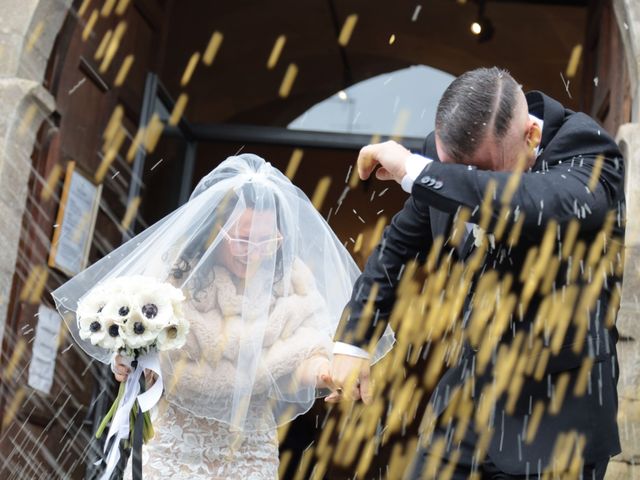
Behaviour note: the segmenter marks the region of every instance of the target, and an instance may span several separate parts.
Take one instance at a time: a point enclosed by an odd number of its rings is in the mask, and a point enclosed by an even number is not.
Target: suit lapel
[[[468,232],[468,233],[463,241],[463,244],[459,252],[459,259],[464,260],[468,257],[472,250],[474,245],[475,239],[472,231]]]
[[[446,241],[449,237],[453,223],[453,215],[448,214],[434,208],[430,208],[430,218],[432,234],[432,238],[436,238],[440,236],[444,237]],[[463,260],[466,259],[473,249],[475,239],[472,232],[467,233],[465,232],[460,245],[455,249],[455,253],[459,259]]]

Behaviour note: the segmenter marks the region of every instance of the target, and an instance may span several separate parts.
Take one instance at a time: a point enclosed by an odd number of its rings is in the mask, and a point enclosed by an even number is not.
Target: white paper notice
[[[40,305],[38,315],[38,319],[33,346],[31,362],[29,368],[28,386],[48,394],[50,391],[53,381],[54,372],[58,341],[61,324],[61,318],[56,310]]]
[[[84,268],[88,243],[92,240],[89,236],[92,229],[92,215],[96,198],[97,187],[81,175],[74,171],[69,188],[68,199],[64,216],[62,223],[60,236],[57,247],[55,260],[57,265],[71,276],[77,274]]]

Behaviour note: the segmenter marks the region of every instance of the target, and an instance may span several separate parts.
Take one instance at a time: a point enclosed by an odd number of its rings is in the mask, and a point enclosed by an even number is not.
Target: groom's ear
[[[528,148],[533,149],[537,148],[540,144],[541,140],[542,131],[538,123],[530,119],[527,126],[526,135],[526,140]]]

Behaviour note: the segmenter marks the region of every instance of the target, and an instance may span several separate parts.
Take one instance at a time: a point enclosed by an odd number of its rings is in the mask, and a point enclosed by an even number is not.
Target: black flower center
[[[119,333],[119,330],[118,325],[113,324],[109,327],[108,332],[111,337],[118,337]]]
[[[90,325],[90,331],[95,333],[96,332],[100,331],[101,327],[101,326],[100,322],[96,321],[93,321]]]
[[[158,311],[158,307],[154,304],[147,304],[142,307],[142,312],[145,317],[149,319],[151,319],[157,316]]]
[[[128,315],[130,311],[129,307],[127,306],[123,306],[118,310],[118,314],[123,317]]]
[[[140,334],[144,333],[145,329],[144,325],[140,322],[136,322],[134,323],[134,327],[133,329],[135,334]]]

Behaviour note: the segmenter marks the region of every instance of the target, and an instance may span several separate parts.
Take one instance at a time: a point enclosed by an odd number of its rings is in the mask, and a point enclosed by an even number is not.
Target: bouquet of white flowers
[[[88,292],[79,302],[76,314],[80,338],[114,353],[131,358],[132,371],[126,382],[122,382],[116,399],[97,429],[96,436],[101,437],[107,425],[111,420],[111,425],[105,444],[105,452],[107,456],[107,473],[111,472],[117,462],[118,441],[128,437],[128,444],[133,446],[136,428],[142,427],[142,439],[144,444],[154,435],[149,410],[159,399],[162,392],[162,381],[157,352],[179,348],[185,343],[189,325],[183,315],[182,304],[185,298],[181,290],[167,283],[162,283],[152,277],[138,276],[128,276],[109,279]],[[155,372],[158,378],[151,389],[145,393],[145,368]],[[137,419],[142,411],[142,421]]]
[[[161,351],[179,348],[185,343],[189,325],[184,318],[181,305],[185,298],[181,290],[167,283],[160,283],[155,278],[142,276],[130,276],[111,279],[99,285],[82,298],[78,305],[77,318],[80,338],[87,339],[93,344],[116,353],[132,357],[156,349]]]

